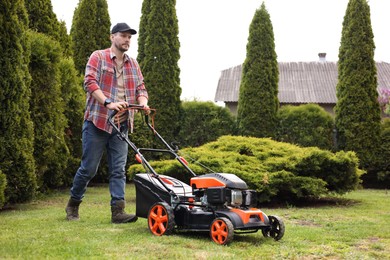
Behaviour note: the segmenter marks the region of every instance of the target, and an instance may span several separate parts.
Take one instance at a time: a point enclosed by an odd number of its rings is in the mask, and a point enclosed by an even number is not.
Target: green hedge
[[[378,181],[385,183],[387,183],[386,188],[390,188],[390,118],[387,118],[382,122],[381,127],[381,152],[379,155],[379,164]]]
[[[6,175],[2,173],[1,169],[0,172],[0,209],[4,206],[5,200],[5,189],[7,184]]]
[[[276,132],[276,139],[283,142],[287,142],[300,145],[305,147],[314,146],[318,147],[322,149],[333,150],[333,138],[334,120],[330,114],[317,104],[306,104],[308,105],[292,106],[284,106],[279,109],[278,114],[278,126]]]
[[[182,147],[196,147],[211,141],[215,141],[219,137],[223,135],[233,134],[235,130],[235,118],[227,108],[219,106],[212,102],[187,101],[182,103],[181,129],[178,140],[181,144]]]
[[[269,201],[286,201],[293,202],[302,198],[317,197],[333,192],[340,194],[356,189],[360,182],[359,177],[364,172],[358,169],[358,159],[353,152],[340,152],[334,153],[314,147],[302,148],[295,145],[274,141],[270,139],[262,138],[227,136],[222,136],[217,141],[208,143],[200,147],[183,149],[181,153],[190,163],[191,168],[199,175],[211,172],[199,165],[203,165],[216,172],[233,173],[246,181],[250,188],[258,190],[260,202]],[[151,162],[159,174],[166,174],[187,181],[190,174],[184,179],[185,173],[177,162],[166,161],[162,162]],[[128,172],[131,179],[135,173],[144,172],[141,165],[132,165]]]

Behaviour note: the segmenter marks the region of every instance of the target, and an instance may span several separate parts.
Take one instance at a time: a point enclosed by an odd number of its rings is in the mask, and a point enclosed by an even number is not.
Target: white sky
[[[182,93],[181,100],[191,100],[214,101],[214,97],[221,71],[243,63],[246,56],[246,46],[249,33],[249,27],[256,10],[262,5],[262,0],[176,0],[176,10],[179,24],[180,58],[179,62]],[[348,0],[264,0],[267,9],[270,15],[274,31],[276,51],[279,61],[318,61],[318,52],[327,52],[327,61],[337,61],[340,42],[343,18],[348,4]],[[368,0],[371,11],[371,19],[376,48],[374,60],[390,62],[390,38],[388,26],[390,25],[390,0]],[[125,22],[138,31],[141,14],[142,0],[107,0],[110,18],[113,25],[118,22]],[[65,21],[69,32],[74,10],[80,0],[52,0],[53,9],[58,19]],[[137,37],[133,37],[129,52],[130,56],[136,58],[138,45]]]

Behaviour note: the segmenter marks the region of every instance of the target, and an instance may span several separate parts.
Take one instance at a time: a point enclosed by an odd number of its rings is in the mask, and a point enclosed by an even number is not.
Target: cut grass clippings
[[[301,207],[290,206],[261,208],[267,215],[278,215],[284,220],[286,227],[285,235],[279,242],[263,237],[261,232],[234,236],[233,242],[227,246],[221,246],[211,241],[208,233],[194,233],[176,232],[172,235],[159,237],[153,235],[149,232],[146,219],[140,219],[135,223],[117,225],[110,222],[109,192],[107,187],[89,187],[80,209],[81,220],[76,222],[66,221],[64,209],[68,199],[68,191],[58,192],[26,204],[17,205],[11,209],[0,211],[0,259],[83,259],[87,258],[100,259],[390,259],[390,194],[384,190],[358,190],[332,200],[326,199],[327,203],[307,204]],[[135,212],[135,187],[130,183],[126,188],[127,212]]]

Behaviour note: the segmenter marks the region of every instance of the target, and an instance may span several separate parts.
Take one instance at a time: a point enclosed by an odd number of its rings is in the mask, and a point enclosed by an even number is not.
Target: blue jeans
[[[80,166],[75,175],[70,193],[72,198],[76,200],[81,200],[84,196],[87,186],[91,179],[95,176],[101,160],[105,148],[107,152],[107,156],[109,175],[109,188],[111,196],[111,205],[115,205],[116,200],[124,200],[126,180],[125,170],[128,150],[128,145],[125,141],[121,140],[117,137],[118,131],[113,130],[111,134],[99,129],[90,121],[85,121],[82,130],[82,145],[83,153]],[[128,130],[127,122],[123,122],[120,129],[127,137]]]

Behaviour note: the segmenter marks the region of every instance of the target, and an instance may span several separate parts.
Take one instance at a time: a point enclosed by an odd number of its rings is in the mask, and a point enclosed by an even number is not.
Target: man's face
[[[130,41],[132,34],[131,36],[130,32],[117,32],[119,33],[112,34],[111,37],[112,44],[120,51],[122,52],[126,52],[129,49],[130,45]]]

